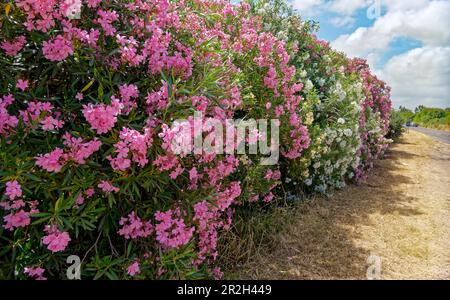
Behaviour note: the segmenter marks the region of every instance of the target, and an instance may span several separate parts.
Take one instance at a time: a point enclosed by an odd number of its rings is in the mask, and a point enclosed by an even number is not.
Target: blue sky
[[[375,20],[367,18],[366,9],[358,9],[355,13],[355,21],[351,24],[338,26],[333,24],[332,20],[340,16],[339,14],[329,11],[325,11],[315,17],[310,18],[320,22],[321,26],[321,29],[319,33],[319,37],[330,41],[334,40],[343,34],[349,34],[355,31],[359,27],[368,27],[373,25],[374,21]]]
[[[362,57],[367,59],[374,72],[392,87],[392,98],[396,107],[401,105],[413,108],[418,105],[424,105],[438,107],[450,107],[450,0],[290,0],[293,5],[305,19],[312,19],[320,22],[319,38],[330,41],[333,47],[346,53],[351,57]]]

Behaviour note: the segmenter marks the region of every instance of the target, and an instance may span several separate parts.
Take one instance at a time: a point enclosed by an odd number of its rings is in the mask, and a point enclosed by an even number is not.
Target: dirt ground
[[[261,254],[245,265],[238,268],[233,276],[242,279],[367,279],[368,257],[374,255],[381,259],[381,279],[450,279],[450,145],[434,141],[421,133],[411,131],[406,133],[401,142],[392,146],[386,155],[385,159],[378,162],[367,182],[358,186],[350,186],[336,193],[329,199],[318,199],[299,205],[297,220],[277,237],[278,245],[273,252]]]

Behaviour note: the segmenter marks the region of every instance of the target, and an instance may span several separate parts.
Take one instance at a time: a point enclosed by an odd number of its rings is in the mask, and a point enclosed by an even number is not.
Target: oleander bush
[[[80,18],[74,17],[71,5],[77,0],[18,0],[1,3],[0,36],[0,142],[1,218],[0,278],[66,279],[67,256],[78,255],[82,261],[81,278],[137,279],[220,278],[222,274],[216,262],[218,236],[232,226],[235,210],[263,206],[288,193],[290,198],[301,192],[326,192],[354,180],[362,180],[387,147],[390,109],[389,88],[372,74],[364,60],[350,59],[314,36],[315,24],[304,21],[282,1],[253,1],[234,4],[228,1],[185,0],[86,0],[82,2]],[[193,123],[195,110],[204,116],[201,132],[188,132],[186,139],[209,138],[216,147],[218,135],[213,119],[226,126],[226,119],[277,119],[280,126],[280,159],[277,165],[264,165],[262,154],[223,154],[208,150],[177,152],[171,147],[187,123],[173,123],[181,118]],[[256,132],[243,142],[249,147],[259,140],[270,141],[270,136]],[[225,144],[233,150],[238,147],[236,140]]]
[[[297,68],[297,78],[305,87],[298,93],[303,97],[300,106],[303,123],[307,125],[311,141],[310,146],[298,159],[286,162],[287,180],[297,186],[307,186],[307,189],[326,193],[330,189],[343,187],[347,181],[363,180],[373,166],[373,161],[381,157],[390,142],[386,137],[388,132],[391,106],[390,89],[385,83],[372,74],[366,62],[361,59],[348,59],[345,54],[334,51],[327,42],[318,40],[314,33],[317,28],[317,24],[305,21],[283,1],[253,1],[254,13],[261,16],[266,28],[289,45],[287,49],[294,49],[291,53],[291,63]]]
[[[400,112],[392,109],[391,113],[389,127],[389,131],[387,135],[387,137],[395,141],[399,140],[403,133],[403,126],[405,122],[403,120],[402,116]]]

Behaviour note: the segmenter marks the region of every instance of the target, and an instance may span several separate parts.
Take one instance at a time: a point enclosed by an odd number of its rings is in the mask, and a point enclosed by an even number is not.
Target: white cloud
[[[329,12],[336,15],[330,22],[336,27],[345,27],[354,24],[356,20],[354,16],[355,12],[360,9],[366,7],[375,0],[305,0],[293,0],[292,3],[294,8],[299,10],[302,15],[310,17],[318,15],[325,12]]]
[[[345,16],[349,16],[353,15],[356,11],[369,5],[374,1],[371,0],[336,0],[330,2],[329,10],[340,14]]]
[[[350,16],[338,16],[340,17],[335,17],[331,19],[331,23],[336,27],[346,27],[350,26],[354,24],[356,20],[354,17]]]
[[[450,90],[450,1],[411,0],[407,1],[382,1],[387,12],[370,27],[360,27],[350,34],[340,36],[332,42],[332,46],[350,56],[355,56],[367,58],[371,66],[377,66],[380,58],[389,51],[389,45],[399,37],[404,37],[420,41],[423,46],[391,58],[377,73],[393,87],[393,99],[396,106],[400,105],[414,106],[420,104],[424,104],[432,106],[450,106],[449,96]]]
[[[322,0],[293,0],[292,3],[294,8],[300,10],[298,11],[304,15],[309,16],[317,15],[323,7],[326,1]]]
[[[422,42],[426,45],[440,46],[449,44],[450,40],[450,9],[450,1],[431,1],[426,6],[416,4],[415,8],[411,10],[411,6],[396,6],[394,10],[389,10],[386,14],[377,20],[372,27],[361,27],[351,34],[339,36],[332,44],[335,48],[343,51],[352,56],[366,56],[373,51],[386,50],[391,42],[399,37],[406,37],[418,40]],[[409,9],[401,10],[405,7]]]
[[[424,47],[411,50],[403,54],[396,56],[389,60],[382,70],[377,72],[382,79],[388,82],[392,89],[392,95],[396,105],[397,106],[401,105],[413,108],[419,105],[449,107],[450,103],[450,47]]]

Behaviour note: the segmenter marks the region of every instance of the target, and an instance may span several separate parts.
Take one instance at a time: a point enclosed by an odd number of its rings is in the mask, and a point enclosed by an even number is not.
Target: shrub
[[[294,185],[324,192],[330,187],[341,187],[352,172],[364,173],[385,148],[389,100],[388,87],[371,75],[365,62],[349,60],[309,33],[313,26],[300,23],[299,17],[293,14],[287,17],[281,12],[287,8],[282,2],[263,2],[231,4],[227,1],[107,0],[87,0],[83,2],[80,19],[74,19],[66,0],[17,0],[2,6],[7,13],[1,17],[0,98],[0,175],[4,191],[1,201],[3,221],[0,278],[65,278],[66,257],[73,254],[82,257],[82,278],[189,278],[220,277],[221,271],[215,266],[218,234],[230,227],[236,207],[270,203],[280,191],[281,180],[290,181],[287,187]],[[216,138],[215,126],[207,122],[214,119],[225,125],[227,119],[279,119],[282,158],[278,165],[268,166],[261,163],[262,154],[239,156],[208,151],[176,153],[172,147],[184,125],[173,120],[185,119],[192,123],[194,110],[202,112],[205,118],[201,132],[188,132],[184,137],[190,139],[202,137]],[[291,25],[287,34],[279,30],[287,22]],[[270,140],[270,136],[255,135],[261,140]],[[238,145],[233,141],[228,145],[234,150]],[[264,6],[267,10],[256,12],[258,6]],[[244,140],[247,147],[256,141]]]
[[[389,132],[387,136],[390,139],[392,139],[396,141],[400,138],[403,132],[403,128],[404,120],[400,112],[393,110],[392,109],[391,114],[389,128]]]
[[[362,180],[373,166],[373,161],[382,156],[390,141],[385,138],[389,127],[389,118],[391,106],[390,89],[385,83],[372,74],[366,62],[361,59],[349,59],[342,53],[334,51],[327,42],[318,40],[314,33],[317,28],[314,23],[304,21],[284,1],[255,1],[253,5],[255,13],[262,17],[267,28],[279,37],[287,41],[288,49],[292,49],[291,54],[291,61],[297,70],[297,77],[305,86],[300,92],[302,99],[300,105],[304,123],[308,128],[311,142],[300,158],[287,162],[283,169],[287,170],[290,189],[300,186],[326,194],[329,189],[344,187],[347,180]]]

